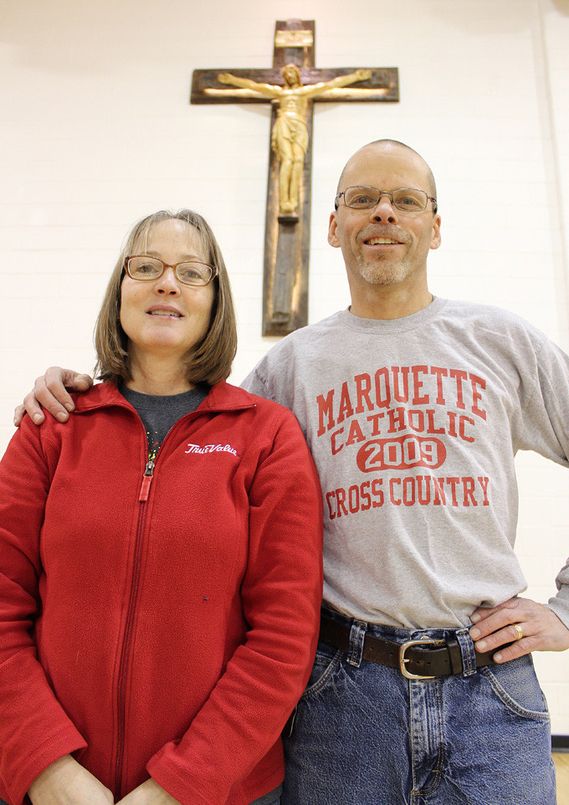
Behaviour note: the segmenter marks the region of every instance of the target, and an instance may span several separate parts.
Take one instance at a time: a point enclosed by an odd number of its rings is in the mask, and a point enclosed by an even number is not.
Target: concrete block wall
[[[326,244],[327,223],[339,170],[353,150],[376,137],[393,137],[410,143],[428,159],[438,180],[444,246],[431,257],[431,282],[434,293],[495,304],[517,311],[569,350],[569,112],[565,100],[569,87],[569,0],[407,0],[394,6],[381,0],[352,0],[348,10],[341,0],[305,0],[295,8],[288,0],[244,0],[240,5],[221,0],[215,6],[168,0],[159,7],[128,0],[26,0],[25,4],[0,0],[0,275],[4,305],[0,325],[0,449],[10,439],[12,410],[37,374],[53,362],[89,371],[95,361],[90,336],[107,278],[125,234],[136,219],[159,207],[193,206],[207,217],[217,234],[231,272],[238,312],[240,345],[232,379],[240,380],[275,340],[260,337],[264,216],[269,140],[269,109],[259,106],[189,106],[191,71],[196,68],[257,68],[271,65],[274,21],[296,15],[315,20],[317,66],[399,66],[402,98],[400,104],[315,105],[310,293],[310,320],[314,322],[349,302],[340,254]],[[553,578],[567,555],[569,510],[568,473],[534,455],[519,458],[521,500],[519,548],[532,596],[545,601],[554,590]],[[569,654],[535,657],[552,710],[554,732],[569,734]]]

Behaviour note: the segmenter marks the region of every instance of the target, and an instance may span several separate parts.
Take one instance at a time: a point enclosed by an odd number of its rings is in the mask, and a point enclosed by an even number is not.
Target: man
[[[569,358],[532,327],[508,312],[431,297],[427,282],[427,255],[441,243],[434,177],[421,156],[401,143],[384,139],[364,146],[348,162],[339,180],[335,211],[330,216],[329,243],[342,251],[350,287],[351,307],[293,334],[276,345],[245,380],[246,388],[289,406],[299,418],[319,469],[325,505],[325,579],[321,639],[312,676],[289,731],[284,802],[288,805],[459,805],[542,805],[556,801],[547,709],[533,670],[530,651],[569,648],[569,564],[558,575],[559,594],[545,605],[518,596],[526,585],[514,553],[517,501],[513,454],[519,449],[531,449],[569,467],[569,427],[566,420]],[[53,413],[66,417],[40,378],[37,394]],[[61,383],[74,377],[50,373],[47,384],[69,405]],[[36,402],[27,400],[29,414],[40,416]]]

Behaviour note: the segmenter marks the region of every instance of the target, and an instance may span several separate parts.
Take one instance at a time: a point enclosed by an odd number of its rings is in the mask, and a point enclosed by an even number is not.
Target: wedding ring
[[[515,639],[518,640],[523,639],[524,635],[523,629],[520,623],[519,623],[512,624],[516,634]]]

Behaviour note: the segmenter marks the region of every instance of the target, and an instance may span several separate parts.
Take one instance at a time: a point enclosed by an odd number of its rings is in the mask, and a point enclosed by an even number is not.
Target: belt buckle
[[[408,671],[405,666],[405,663],[411,661],[405,657],[406,652],[410,647],[418,645],[423,647],[428,645],[437,646],[446,645],[446,641],[426,638],[424,639],[414,640],[410,640],[400,645],[399,652],[399,668],[402,675],[406,678],[412,680],[428,680],[435,679],[435,676],[427,675],[414,674]]]

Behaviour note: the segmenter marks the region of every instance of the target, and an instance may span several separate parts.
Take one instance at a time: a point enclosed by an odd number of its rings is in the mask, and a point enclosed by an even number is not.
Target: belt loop
[[[359,668],[363,657],[364,642],[367,627],[366,623],[358,620],[354,620],[351,626],[349,638],[349,646],[347,654],[347,662],[354,667]]]
[[[455,631],[455,635],[459,645],[461,653],[463,667],[462,674],[465,678],[473,675],[477,672],[476,654],[473,641],[467,628]]]

